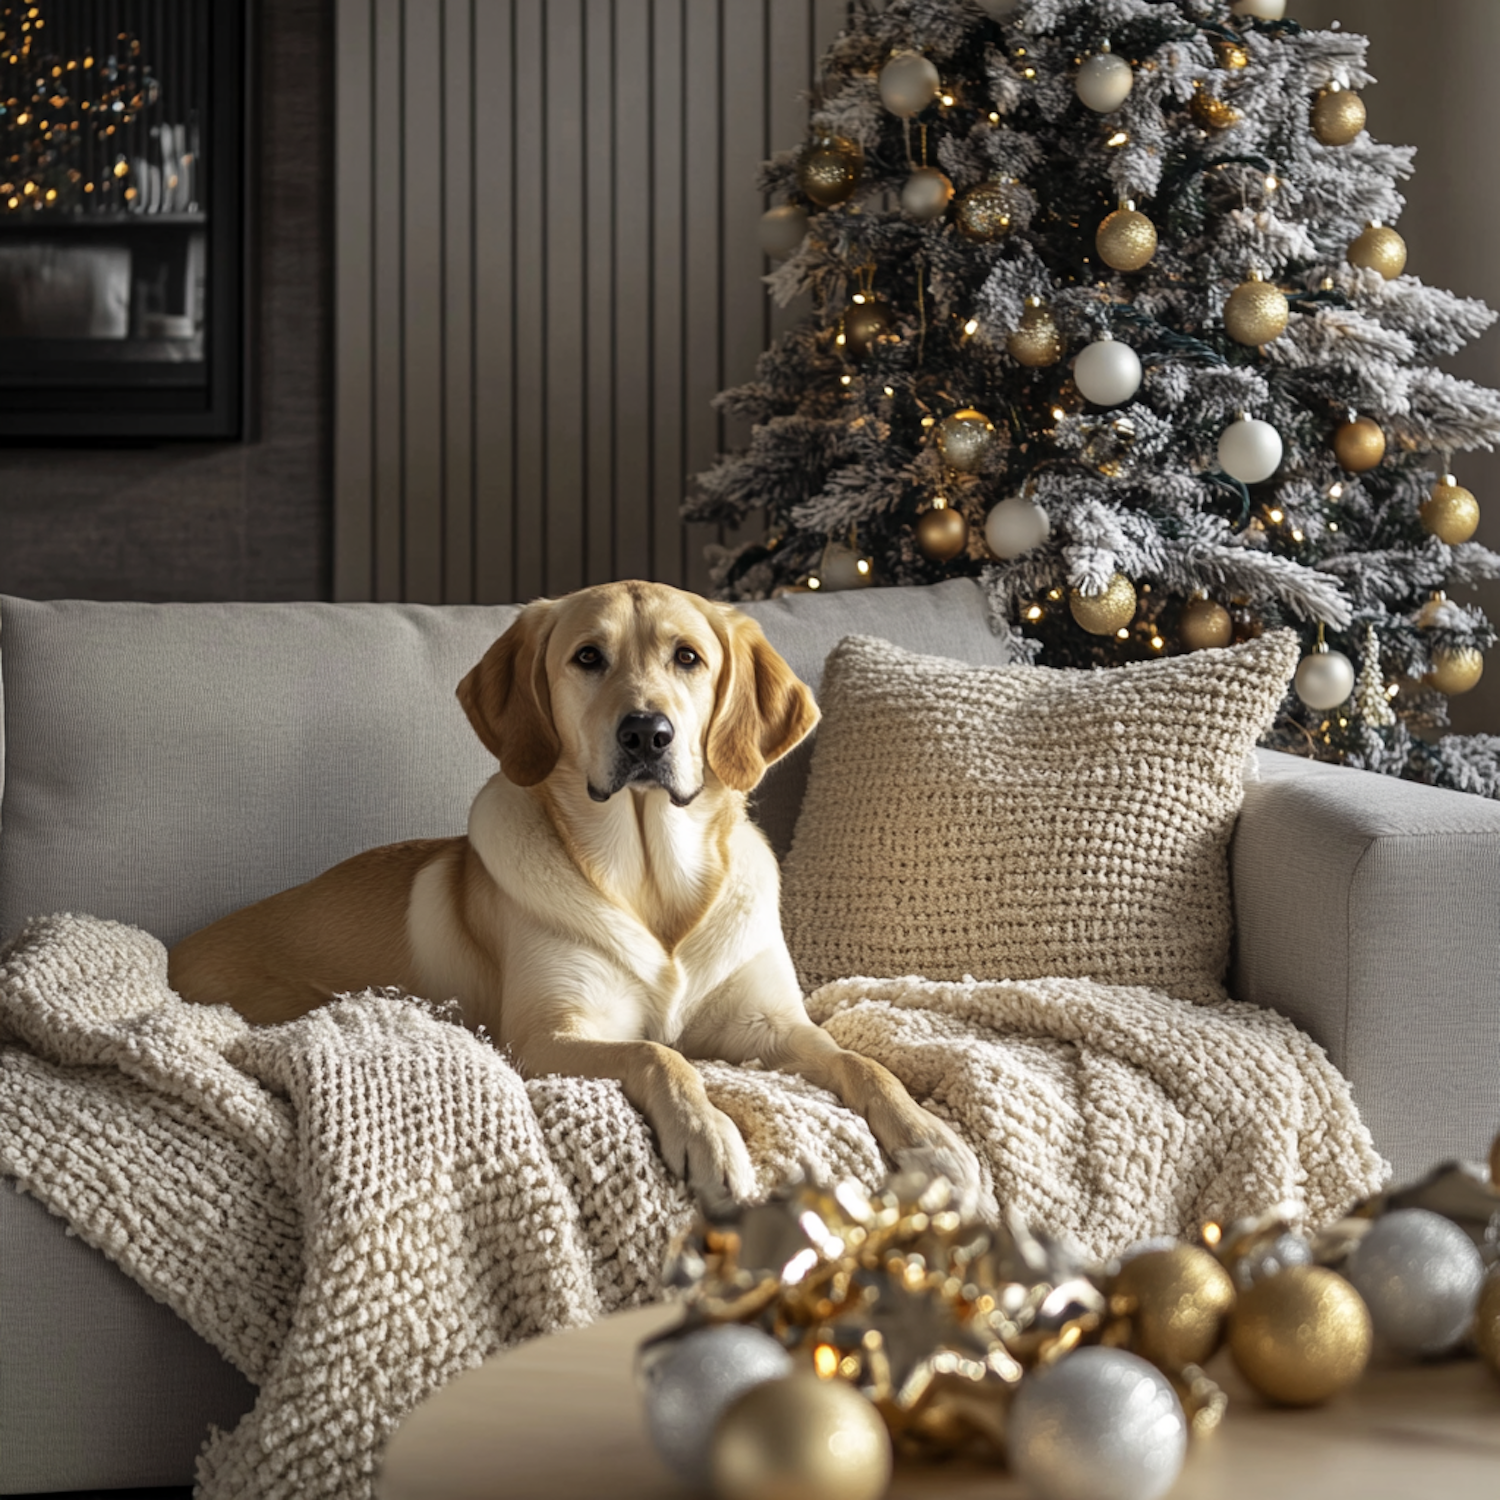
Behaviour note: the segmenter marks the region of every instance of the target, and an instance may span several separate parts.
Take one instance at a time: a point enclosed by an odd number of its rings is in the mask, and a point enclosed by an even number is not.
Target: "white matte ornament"
[[[840,591],[867,587],[873,583],[873,566],[870,559],[862,553],[847,546],[830,544],[826,547],[818,570],[822,589],[826,591]]]
[[[1076,358],[1073,373],[1074,381],[1079,391],[1088,401],[1101,406],[1116,406],[1131,400],[1139,389],[1142,378],[1142,365],[1136,353],[1128,344],[1106,337],[1087,345]]]
[[[791,1373],[792,1357],[770,1336],[745,1325],[730,1324],[702,1329],[688,1335],[648,1369],[644,1379],[648,1427],[653,1444],[664,1461],[684,1482],[702,1488],[709,1483],[712,1438],[719,1416],[740,1395],[756,1385]]]
[[[1181,1405],[1167,1378],[1141,1357],[1118,1349],[1088,1345],[1063,1356],[1054,1364],[1024,1376],[1010,1407],[1007,1436],[1011,1467],[1041,1500],[1156,1500],[1170,1489],[1181,1471],[1189,1433]]]
[[[1281,20],[1285,18],[1286,0],[1236,0],[1231,9],[1234,16],[1273,21]]]
[[[808,213],[802,206],[793,204],[780,204],[766,211],[759,221],[759,243],[763,253],[774,259],[784,259],[797,250],[803,242],[808,222]]]
[[[994,555],[1003,560],[1014,559],[1044,543],[1050,534],[1050,520],[1045,510],[1029,497],[1019,494],[1002,499],[988,513],[984,529],[987,544]]]
[[[1294,685],[1297,695],[1308,707],[1318,711],[1332,710],[1346,702],[1352,694],[1355,683],[1355,672],[1349,660],[1342,652],[1330,650],[1314,651],[1302,659],[1295,674]]]
[[[1246,484],[1259,483],[1270,478],[1281,464],[1284,450],[1280,435],[1272,425],[1259,419],[1240,418],[1224,430],[1218,443],[1218,462],[1225,473]]]
[[[1343,1272],[1367,1304],[1377,1339],[1396,1352],[1413,1358],[1450,1353],[1463,1341],[1472,1324],[1484,1277],[1484,1261],[1469,1235],[1452,1221],[1425,1209],[1411,1208],[1380,1216],[1349,1257]]]
[[[915,52],[904,52],[892,57],[882,68],[877,82],[882,101],[888,110],[902,118],[910,118],[925,109],[939,93],[941,82],[937,68],[927,57]]]
[[[912,218],[921,221],[931,220],[944,212],[952,199],[954,191],[952,182],[943,172],[931,167],[919,167],[912,172],[902,188],[900,200],[902,211]]]
[[[1134,80],[1133,70],[1127,61],[1108,52],[1101,52],[1087,59],[1079,70],[1075,84],[1077,95],[1089,109],[1102,114],[1117,110],[1131,92]]]

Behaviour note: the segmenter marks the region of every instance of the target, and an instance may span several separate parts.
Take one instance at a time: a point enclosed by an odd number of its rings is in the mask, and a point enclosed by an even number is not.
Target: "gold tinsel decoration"
[[[1069,593],[1069,607],[1075,621],[1083,630],[1096,635],[1110,635],[1129,625],[1136,611],[1137,597],[1133,582],[1118,572],[1112,576],[1103,593],[1088,595],[1073,587]]]
[[[1007,351],[1022,365],[1033,368],[1046,367],[1056,363],[1062,355],[1062,338],[1050,308],[1037,299],[1032,298],[1027,301],[1019,327],[1007,336]]]
[[[1242,116],[1228,102],[1204,89],[1201,83],[1196,86],[1190,106],[1190,111],[1195,121],[1204,129],[1221,130],[1229,128],[1238,123]]]
[[[969,529],[968,521],[961,512],[945,504],[928,510],[919,517],[915,528],[918,545],[925,556],[934,561],[945,562],[954,558],[964,551],[968,541]]]
[[[1207,1250],[1182,1243],[1171,1248],[1142,1252],[1127,1261],[1110,1287],[1112,1311],[1130,1318],[1130,1332],[1126,1347],[1164,1369],[1203,1364],[1218,1350],[1223,1338],[1225,1321],[1235,1302],[1235,1288],[1229,1274]]]
[[[1178,636],[1184,646],[1191,651],[1220,648],[1230,645],[1234,638],[1234,627],[1228,610],[1218,603],[1206,597],[1190,599],[1182,608],[1178,628]]]
[[[1278,287],[1262,279],[1260,273],[1252,271],[1248,279],[1235,288],[1226,301],[1223,313],[1225,327],[1231,338],[1240,344],[1253,347],[1267,344],[1279,337],[1286,329],[1289,317],[1289,307],[1286,297]]]
[[[1373,1332],[1370,1315],[1358,1293],[1338,1274],[1321,1266],[1291,1266],[1257,1281],[1241,1294],[1229,1318],[1228,1343],[1237,1366],[1250,1384],[1269,1400],[1292,1406],[1316,1405],[1349,1386],[1363,1373],[1371,1353]]]
[[[1133,203],[1128,201],[1101,222],[1096,235],[1096,249],[1099,256],[1112,269],[1123,272],[1131,272],[1141,269],[1151,261],[1157,249],[1158,239],[1155,227],[1147,216],[1135,210]]]
[[[1365,105],[1358,94],[1334,84],[1319,93],[1312,107],[1311,120],[1313,133],[1322,144],[1329,146],[1340,146],[1352,143],[1365,128],[1367,117]]]
[[[1386,281],[1400,277],[1407,263],[1407,246],[1401,235],[1391,227],[1373,222],[1351,242],[1347,252],[1347,260],[1356,268],[1377,270]]]
[[[1483,653],[1470,645],[1451,648],[1439,648],[1431,653],[1431,668],[1424,679],[1427,684],[1446,695],[1455,696],[1471,690],[1481,679],[1484,667]]]
[[[1340,464],[1349,473],[1362,473],[1374,469],[1383,460],[1386,450],[1385,434],[1378,424],[1369,418],[1360,417],[1345,422],[1336,429],[1333,440],[1334,450]]]
[[[991,180],[970,190],[960,199],[954,212],[954,222],[961,234],[974,241],[987,242],[1001,238],[1010,232],[1020,203],[1015,183],[1007,180]]]
[[[1471,539],[1478,527],[1480,516],[1478,502],[1469,490],[1458,484],[1454,475],[1446,474],[1433,487],[1428,497],[1419,508],[1420,520],[1427,531],[1449,545],[1458,545]]]
[[[846,201],[853,193],[861,178],[863,165],[863,152],[858,144],[844,137],[828,135],[810,141],[800,154],[796,169],[797,186],[806,196],[821,207],[830,207]]]

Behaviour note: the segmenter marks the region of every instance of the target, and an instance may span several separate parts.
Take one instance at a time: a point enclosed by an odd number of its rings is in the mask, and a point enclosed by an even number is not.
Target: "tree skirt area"
[[[258,1029],[227,1008],[187,1005],[168,988],[166,951],[154,937],[122,924],[64,914],[32,922],[0,956],[0,1168],[184,1319],[260,1388],[256,1406],[231,1433],[213,1433],[198,1464],[202,1496],[367,1497],[384,1440],[397,1420],[434,1387],[504,1346],[656,1297],[664,1250],[694,1212],[617,1083],[559,1077],[523,1080],[500,1052],[423,1002],[376,993],[339,1000],[295,1022]],[[942,983],[845,979],[818,990],[808,1008],[837,1040],[886,1064],[975,1147],[986,1175],[984,1208],[1002,1204],[1101,1257],[1134,1241],[1290,1201],[1320,1224],[1378,1186],[1385,1172],[1343,1080],[1316,1046],[1282,1018],[1242,1004],[1192,1005],[1151,992],[1069,980]],[[880,1180],[886,1169],[865,1123],[820,1089],[778,1072],[700,1063],[708,1095],[742,1129],[764,1193],[799,1168],[821,1179]]]

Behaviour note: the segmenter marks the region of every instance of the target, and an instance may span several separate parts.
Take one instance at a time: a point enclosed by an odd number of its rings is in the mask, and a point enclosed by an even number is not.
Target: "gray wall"
[[[0,591],[35,597],[133,598],[146,600],[327,598],[330,590],[330,351],[332,151],[332,12],[325,0],[259,0],[261,95],[258,108],[259,198],[256,215],[259,290],[253,325],[258,357],[258,436],[245,444],[175,444],[133,449],[0,449]]]

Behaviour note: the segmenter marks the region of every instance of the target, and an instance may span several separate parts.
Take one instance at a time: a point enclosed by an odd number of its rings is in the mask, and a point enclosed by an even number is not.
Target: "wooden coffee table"
[[[589,1328],[528,1342],[456,1378],[413,1412],[392,1437],[375,1491],[381,1500],[678,1500],[686,1494],[652,1452],[631,1371],[635,1348],[642,1339],[676,1322],[677,1309],[658,1305],[614,1315]],[[1323,1407],[1304,1411],[1273,1410],[1258,1401],[1222,1355],[1209,1370],[1230,1395],[1230,1410],[1219,1432],[1194,1444],[1170,1500],[1496,1500],[1500,1495],[1500,1382],[1476,1360],[1371,1369],[1355,1390]],[[992,1467],[954,1465],[897,1467],[890,1500],[1003,1500],[1028,1494],[1017,1480]]]

